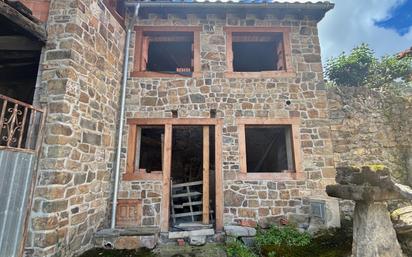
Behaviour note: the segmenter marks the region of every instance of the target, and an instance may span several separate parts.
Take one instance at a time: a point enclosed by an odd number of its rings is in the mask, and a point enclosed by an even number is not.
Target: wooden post
[[[129,124],[128,140],[127,153],[126,173],[134,173],[135,171],[135,166],[136,146],[136,125],[132,124]]]
[[[172,148],[172,125],[168,123],[165,127],[164,148],[163,153],[164,157],[163,166],[162,192],[161,213],[161,217],[160,226],[161,232],[168,232],[169,226],[169,218],[170,196],[170,182],[171,170]]]
[[[136,127],[136,135],[137,133],[135,140],[135,159],[134,170],[135,172],[139,172],[140,165],[141,149],[141,136],[142,128],[140,127]]]
[[[209,224],[209,185],[209,181],[210,157],[209,155],[210,153],[209,126],[203,126],[203,197],[202,201],[203,207],[203,224]]]
[[[287,162],[288,170],[295,170],[293,156],[293,152],[292,141],[293,143],[292,137],[291,126],[287,126],[289,127],[285,128],[285,138],[286,146]]]
[[[239,153],[240,171],[242,173],[247,173],[247,169],[246,150],[246,144],[245,125],[243,124],[238,124],[238,135]]]
[[[220,233],[223,229],[223,194],[224,196],[223,188],[223,184],[222,161],[222,130],[223,130],[221,121],[218,121],[218,123],[215,127],[215,182],[216,186],[215,190],[216,198],[216,208],[215,212],[216,218],[216,231]]]

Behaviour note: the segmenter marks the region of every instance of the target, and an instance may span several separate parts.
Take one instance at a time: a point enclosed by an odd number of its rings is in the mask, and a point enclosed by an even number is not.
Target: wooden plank
[[[2,16],[15,24],[28,32],[43,42],[46,42],[47,38],[46,30],[43,24],[38,24],[32,21],[19,12],[15,9],[9,5],[2,1],[0,1],[0,16]]]
[[[192,200],[191,202],[191,196],[192,196],[190,191],[190,187],[188,186],[186,187],[188,195],[188,200],[190,204],[189,206],[191,215],[192,222],[194,222],[194,216],[193,212],[194,214],[192,203],[191,205]]]
[[[38,41],[28,38],[24,36],[0,36],[0,50],[17,51],[33,51],[37,50],[40,51],[43,45]]]
[[[182,217],[186,217],[193,216],[202,215],[203,212],[202,211],[198,211],[196,212],[192,212],[184,213],[174,214],[174,217],[177,218]]]
[[[303,167],[301,155],[301,147],[300,134],[300,130],[298,125],[292,125],[292,137],[293,151],[294,159],[295,169],[297,176],[304,176],[303,169]]]
[[[135,47],[134,51],[135,51],[133,63],[133,69],[132,73],[141,71],[142,62],[143,38],[143,34],[142,30],[135,30]]]
[[[239,153],[239,158],[240,172],[243,173],[247,173],[247,169],[246,150],[245,125],[243,124],[238,124],[238,135]]]
[[[145,125],[198,125],[204,125],[202,126],[211,125],[215,125],[219,123],[219,120],[214,118],[131,118],[127,120],[127,124],[134,124],[142,126]]]
[[[232,32],[230,31],[226,31],[226,47],[227,59],[227,71],[232,72],[233,72],[233,47],[232,36]]]
[[[134,173],[135,169],[136,146],[136,128],[138,128],[134,125],[129,125],[129,130],[127,152],[127,158],[126,169],[126,173]]]
[[[200,51],[201,53],[200,44],[200,31],[194,31],[194,38],[193,47],[194,45],[193,54],[193,71],[196,72],[201,72],[201,64]]]
[[[273,33],[277,32],[281,32],[283,33],[292,31],[290,27],[251,27],[231,26],[227,26],[223,28],[223,31],[232,33],[235,32],[248,32],[252,33],[261,32],[269,32]]]
[[[215,167],[216,165],[215,174],[215,181],[216,189],[215,187],[216,203],[216,231],[220,233],[223,229],[223,206],[224,208],[223,201],[223,184],[222,161],[222,136],[223,126],[220,121],[215,127]]]
[[[140,127],[135,126],[137,131],[136,132],[136,137],[135,142],[136,140],[135,147],[135,155],[134,168],[133,172],[139,172],[140,170],[140,164],[141,146],[141,136],[142,128]]]
[[[146,71],[147,69],[149,51],[150,40],[148,36],[143,36],[143,38],[141,48],[141,64],[140,71]]]
[[[164,151],[163,149],[164,155],[163,170],[162,191],[161,214],[161,225],[160,223],[161,232],[167,232],[169,228],[169,219],[170,197],[170,182],[171,170],[172,148],[172,125],[169,124],[165,126]]]
[[[287,127],[285,130],[285,142],[286,148],[287,160],[288,170],[292,170],[296,169],[294,167],[293,148],[292,143],[293,141],[291,127]]]
[[[135,26],[135,29],[138,29],[146,32],[147,31],[151,31],[156,32],[154,31],[161,32],[165,32],[169,31],[176,32],[185,32],[202,31],[202,26]]]
[[[202,185],[203,183],[203,181],[197,181],[195,182],[190,182],[184,183],[174,184],[173,183],[172,188],[178,188],[188,186]]]
[[[172,195],[172,198],[176,198],[185,197],[195,196],[202,195],[202,193],[198,192],[186,192],[188,193],[184,193]]]
[[[298,118],[241,118],[237,119],[237,124],[240,125],[299,125],[300,123],[300,119]]]
[[[192,205],[192,206],[201,205],[202,205],[203,201],[195,201],[193,202],[188,202],[178,205],[174,205],[174,208],[180,208],[180,209],[184,207]]]
[[[209,178],[210,171],[209,173],[210,167],[210,145],[209,130],[209,126],[204,126],[203,129],[203,216],[202,218],[203,224],[209,224],[209,208],[210,210],[209,203],[209,184],[210,176]]]

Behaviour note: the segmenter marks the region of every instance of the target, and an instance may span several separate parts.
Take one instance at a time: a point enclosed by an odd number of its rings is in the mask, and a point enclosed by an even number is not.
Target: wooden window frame
[[[239,118],[237,121],[239,141],[239,150],[240,172],[238,179],[247,180],[299,180],[306,179],[302,170],[301,148],[300,137],[300,122],[299,118],[280,118],[276,119],[258,118]],[[292,142],[292,153],[294,158],[294,164],[295,170],[292,172],[269,172],[249,173],[247,172],[246,141],[246,136],[245,127],[248,125],[286,125],[291,126]]]
[[[168,232],[169,227],[170,197],[170,183],[172,154],[172,132],[173,126],[215,126],[215,214],[215,225],[216,231],[221,232],[223,229],[223,214],[224,210],[223,197],[223,184],[222,161],[222,142],[223,120],[216,118],[131,118],[126,121],[129,127],[127,156],[126,163],[126,171],[123,175],[123,181],[144,180],[157,180],[162,181],[161,221],[160,222],[160,228],[162,232]],[[165,131],[163,153],[163,165],[161,174],[154,174],[142,172],[136,172],[134,166],[137,147],[136,148],[137,126],[160,125],[165,127]],[[203,223],[209,219],[203,215]],[[203,169],[209,169],[209,166],[204,166]],[[204,160],[210,156],[203,156]]]
[[[203,29],[199,26],[139,26],[135,26],[135,43],[134,64],[134,68],[131,73],[131,77],[155,77],[178,78],[182,78],[201,77],[200,45],[200,31]],[[186,76],[179,74],[169,74],[160,72],[146,71],[142,71],[142,64],[144,43],[143,34],[146,32],[193,32],[193,71],[192,76]]]
[[[292,68],[291,51],[291,43],[290,39],[291,29],[287,27],[278,27],[274,28],[262,27],[224,27],[224,31],[226,34],[226,46],[227,56],[226,60],[227,64],[227,70],[224,75],[228,78],[262,78],[285,77],[292,77],[296,76],[296,75]],[[254,33],[252,32],[269,33],[282,33],[283,37],[284,58],[285,66],[285,70],[264,71],[258,72],[235,72],[233,69],[233,50],[232,46],[233,42],[233,33]]]

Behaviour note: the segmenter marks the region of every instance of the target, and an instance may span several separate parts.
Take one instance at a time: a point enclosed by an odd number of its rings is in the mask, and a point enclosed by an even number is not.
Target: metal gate
[[[32,186],[35,179],[35,170],[40,141],[45,119],[45,111],[2,95],[0,95],[0,256],[16,257],[21,255],[24,241],[25,227],[26,220],[30,209],[31,203]]]

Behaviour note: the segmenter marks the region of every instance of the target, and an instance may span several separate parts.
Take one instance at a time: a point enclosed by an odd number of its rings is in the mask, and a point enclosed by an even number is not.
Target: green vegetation
[[[281,228],[274,226],[267,230],[259,229],[258,230],[256,238],[256,248],[250,248],[246,246],[240,241],[236,239],[230,240],[226,248],[228,257],[255,257],[259,256],[266,257],[339,257],[350,255],[352,241],[351,232],[344,229],[325,231],[313,238],[306,232],[302,233],[298,231],[295,227],[289,226]]]
[[[311,243],[311,238],[309,234],[305,232],[303,233],[299,232],[296,228],[292,226],[288,226],[281,228],[274,226],[267,230],[258,229],[256,237],[256,244],[258,248],[269,245],[287,246],[291,247],[300,246],[305,246]]]
[[[240,241],[237,239],[233,238],[229,240],[227,241],[229,241],[226,246],[226,250],[228,257],[258,257],[258,255],[253,252],[253,250],[245,245]]]
[[[328,60],[325,69],[325,73],[328,79],[336,86],[347,86],[352,87],[367,86],[373,88],[379,88],[400,87],[409,85],[412,77],[412,58],[408,57],[399,60],[396,56],[385,56],[379,59],[375,55],[374,51],[366,44],[362,44],[359,46],[354,48],[350,54],[343,53],[339,56]]]

